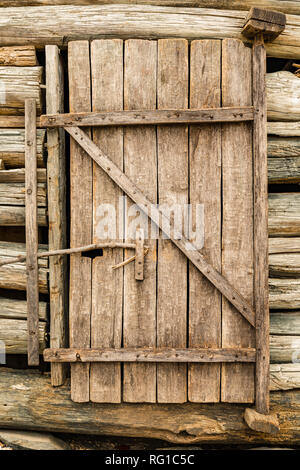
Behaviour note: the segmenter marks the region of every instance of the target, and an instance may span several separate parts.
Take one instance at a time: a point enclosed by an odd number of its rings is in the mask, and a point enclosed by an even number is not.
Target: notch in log
[[[253,39],[258,33],[264,34],[263,35],[264,40],[270,42],[272,41],[284,31],[286,23],[286,15],[275,11],[267,10],[254,7],[250,9],[250,10],[246,18],[246,21],[242,31],[242,34],[249,39]]]

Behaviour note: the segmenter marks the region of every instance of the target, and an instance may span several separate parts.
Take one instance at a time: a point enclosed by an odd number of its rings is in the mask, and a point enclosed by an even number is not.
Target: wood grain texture
[[[270,311],[270,333],[274,335],[296,335],[300,336],[300,312],[296,310],[297,311]]]
[[[42,79],[43,67],[24,67],[2,66],[0,69],[0,81],[1,85],[0,92],[0,114],[5,115],[20,115],[24,114],[24,103],[26,99],[33,98],[36,100],[37,108],[37,114],[41,114],[42,108],[42,99],[40,86]]]
[[[269,278],[269,295],[270,309],[279,310],[286,309],[288,310],[293,309],[300,309],[300,279],[278,279]]]
[[[15,169],[8,169],[10,170],[2,169],[0,171],[0,183],[11,183],[9,182],[16,183],[24,183],[25,181],[25,168],[19,168]],[[46,169],[41,168],[37,168],[37,182],[40,183],[46,183],[47,179]]]
[[[0,115],[0,128],[20,128],[25,126],[25,121],[24,116],[3,115],[2,115]],[[37,127],[40,127],[40,119],[41,118],[37,117]]]
[[[0,183],[0,205],[17,206],[25,206],[25,187],[24,183],[16,183]],[[37,183],[36,193],[37,205],[39,207],[46,207],[46,183]]]
[[[253,301],[253,207],[252,184],[252,131],[248,124],[241,123],[236,125],[224,124],[222,128],[222,162],[223,184],[222,273],[245,297],[252,305]],[[225,39],[222,43],[222,102],[223,106],[236,105],[250,105],[252,100],[252,92],[251,79],[252,75],[251,58],[251,50],[244,47],[243,43],[234,39]],[[254,402],[254,369],[252,365],[230,365],[224,364],[222,368],[221,389],[221,400],[227,402]],[[242,319],[224,297],[222,303],[222,347],[253,347],[255,343],[255,337],[253,329]],[[241,158],[241,149],[243,149],[243,158]]]
[[[218,271],[221,271],[221,126],[216,125],[190,126],[190,202],[194,207],[198,204],[204,204],[204,246],[201,251]],[[221,343],[221,294],[211,283],[190,264],[189,269],[189,347],[219,347]],[[221,106],[221,41],[204,41],[193,41],[191,45],[190,90],[190,108]],[[218,402],[220,398],[220,365],[192,364],[189,368],[189,400],[193,402]]]
[[[25,226],[25,206],[9,206],[0,206],[0,226]],[[38,208],[38,226],[48,226],[47,217],[47,212],[46,208]]]
[[[270,135],[268,138],[268,177],[269,183],[300,183],[300,139],[297,137],[279,137]]]
[[[278,253],[269,255],[269,271],[270,277],[283,277],[300,278],[300,252],[297,253]]]
[[[290,192],[288,193],[269,193],[268,199],[269,201],[269,219],[268,223],[269,229],[269,235],[272,237],[280,237],[284,236],[289,237],[295,237],[300,236],[300,193]]]
[[[157,289],[157,347],[187,347],[187,259],[170,241],[161,237],[158,242]],[[165,207],[166,211],[176,210],[175,205],[179,204],[180,210],[188,203],[188,127],[183,125],[173,126],[157,126],[158,194],[158,200],[161,208]],[[182,39],[163,39],[158,41],[157,109],[175,108],[174,109],[188,108],[189,72],[188,42]],[[185,364],[159,364],[157,368],[157,401],[163,403],[181,403],[187,401],[187,370]],[[176,212],[170,212],[170,216],[176,217]],[[180,214],[181,220],[177,222],[182,225],[182,214]]]
[[[5,342],[6,354],[28,354],[28,344],[27,337],[28,339],[27,321],[22,319],[14,319],[0,318],[0,341]],[[46,322],[39,322],[38,326],[37,335],[37,353],[42,354],[46,346],[46,339],[47,326]]]
[[[276,363],[299,363],[300,359],[300,336],[270,335],[270,346],[271,362]]]
[[[13,299],[15,298],[10,298],[0,297],[0,319],[12,319],[27,320],[27,302],[23,300]],[[47,321],[47,302],[39,302],[39,322]]]
[[[94,258],[92,262],[92,306],[91,329],[91,347],[121,347],[122,335],[123,291],[123,269],[112,270],[112,266],[123,261],[123,249],[103,249],[103,256]],[[113,40],[96,40],[91,43],[92,100],[92,111],[117,111],[123,109],[123,40],[117,39]],[[118,209],[122,192],[101,169],[94,162],[93,167],[93,243],[103,242],[106,234],[108,240],[123,242],[123,221]],[[91,364],[90,377],[90,400],[96,402],[106,402],[119,403],[121,399],[121,367],[119,363],[113,364]],[[119,128],[98,129],[93,128],[93,140],[108,152],[116,165],[123,171],[123,130]],[[105,214],[102,204],[112,204],[115,210],[118,235],[110,232],[110,227],[103,235],[100,230],[103,225],[103,218]]]
[[[299,96],[300,84],[300,79],[292,73],[288,71],[279,71],[277,72],[266,74],[266,85],[268,109],[267,116],[268,114],[268,120],[273,121],[300,121],[300,115],[299,108],[300,100]]]
[[[270,364],[270,391],[281,390],[285,390],[300,389],[300,367],[299,363],[293,363],[289,364]]]
[[[0,128],[0,157],[4,163],[7,168],[24,167],[25,165],[25,130],[16,128],[14,129],[10,129]],[[43,158],[45,153],[45,141],[46,131],[43,129],[37,129],[37,167],[45,167]]]
[[[151,239],[147,232],[151,227],[151,223],[143,212],[140,216],[141,224],[144,229],[146,244],[150,247],[145,264],[145,280],[141,283],[135,280],[133,263],[124,267],[124,316],[123,335],[124,347],[154,347],[156,342],[156,240]],[[157,46],[155,42],[139,40],[127,40],[125,44],[124,69],[124,110],[145,109],[156,109],[156,84]],[[152,126],[124,129],[124,166],[126,175],[135,181],[136,185],[142,190],[152,203],[156,203],[157,193],[157,170],[156,129]],[[156,364],[124,364],[123,400],[127,402],[156,402]],[[132,255],[132,251],[125,250],[125,258]],[[126,240],[131,241],[127,233],[128,227],[125,227]],[[133,204],[128,200],[128,211]]]
[[[70,153],[70,176],[71,184],[70,205],[71,215],[70,242],[72,247],[90,244],[92,240],[92,162],[88,155],[71,140]],[[70,326],[70,347],[90,347],[91,295],[91,259],[83,256],[79,253],[71,255],[70,264],[70,308],[69,312]],[[71,112],[84,111],[91,111],[90,74],[90,64],[89,43],[85,41],[76,41],[69,43],[68,51],[69,89],[69,103]],[[73,400],[77,402],[84,402],[89,401],[89,364],[77,364],[71,366],[71,395]]]
[[[0,47],[0,66],[34,66],[38,65],[35,47],[27,45],[25,46],[4,47]]]
[[[26,250],[27,294],[27,321],[28,343],[28,366],[39,365],[39,339],[38,335],[39,329],[39,307],[38,262],[37,256],[38,244],[37,200],[37,182],[36,145],[36,103],[35,99],[31,98],[25,100],[25,183],[26,197],[25,199],[26,205],[25,209],[26,213]]]
[[[271,134],[284,137],[289,137],[300,136],[300,122],[283,122],[285,121],[279,122],[271,121],[267,123],[267,128],[268,134]]]
[[[48,182],[47,186],[48,194],[48,220],[49,224],[48,237],[49,250],[66,248],[67,238],[66,203],[66,172],[65,149],[65,134],[63,129],[47,130],[47,147],[48,151],[47,168]],[[67,257],[61,257],[49,258],[50,319],[50,347],[65,347],[67,339],[66,329],[67,325],[68,300],[67,287]],[[58,46],[46,46],[45,50],[46,58],[46,110],[50,113],[64,112],[64,71]],[[51,380],[54,387],[62,384],[66,375],[66,368],[60,365],[52,365],[51,370]]]
[[[34,45],[40,48],[47,44],[65,45],[66,41],[117,37],[125,39],[132,38],[145,38],[149,39],[175,37],[190,39],[207,39],[232,37],[247,40],[240,35],[247,15],[246,11],[220,10],[219,3],[216,9],[160,6],[148,5],[91,5],[87,6],[57,5],[21,8],[4,8],[1,12],[1,21],[0,25],[2,33],[0,44],[5,45],[27,44]],[[300,57],[300,47],[299,43],[300,29],[300,20],[298,16],[288,16],[285,32],[273,42],[267,44],[267,52],[270,56],[296,59]]]

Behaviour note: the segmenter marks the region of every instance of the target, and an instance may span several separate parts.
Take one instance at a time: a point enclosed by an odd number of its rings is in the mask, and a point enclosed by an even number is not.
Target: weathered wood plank
[[[300,121],[300,116],[299,108],[300,104],[300,98],[299,94],[300,88],[300,79],[292,73],[287,71],[281,71],[277,72],[266,74],[266,82],[267,102],[268,110],[267,114],[270,121]]]
[[[34,66],[38,65],[36,54],[36,51],[34,46],[27,45],[25,46],[0,47],[0,66]]]
[[[214,348],[210,350],[203,348],[180,349],[176,348],[155,348],[157,349],[129,348],[120,349],[116,348],[66,349],[58,349],[53,348],[44,350],[44,360],[51,362],[113,362],[117,361],[128,362],[170,362],[174,363],[179,362],[183,363],[186,362],[255,362],[255,349],[218,349]]]
[[[59,45],[65,45],[66,40],[93,39],[108,37],[131,38],[156,38],[179,37],[189,39],[210,38],[220,38],[232,37],[246,40],[240,35],[247,15],[246,11],[231,11],[215,9],[195,8],[181,8],[147,5],[107,5],[77,6],[75,9],[73,5],[30,7],[23,8],[2,8],[0,25],[2,33],[0,45],[31,44],[41,48],[50,42]],[[286,30],[273,42],[267,44],[267,54],[273,56],[296,59],[300,57],[300,19],[296,16],[288,16]]]
[[[0,319],[8,319],[27,320],[27,302],[23,300],[20,300],[12,298],[8,298],[0,297]],[[47,302],[39,302],[39,321],[47,321]]]
[[[270,364],[270,391],[279,390],[288,390],[300,388],[300,363],[293,363],[289,364]]]
[[[19,206],[23,206],[25,203],[25,187],[24,183],[17,183],[11,182],[13,183],[0,183],[0,205]],[[37,183],[37,192],[36,196],[37,200],[37,205],[40,207],[46,207],[46,183]]]
[[[25,168],[16,168],[18,169],[13,169],[5,170],[7,169],[0,170],[0,183],[24,183],[25,181]],[[38,168],[37,171],[37,182],[40,183],[46,183],[47,179],[46,169]]]
[[[270,335],[270,357],[272,363],[299,363],[300,359],[300,336],[296,336]]]
[[[25,161],[25,130],[16,128],[14,129],[10,129],[0,128],[0,157],[4,163],[7,168],[12,168],[21,166],[24,167]],[[43,159],[45,151],[45,139],[46,131],[43,129],[37,129],[37,163],[38,167],[45,167]]]
[[[262,35],[255,36],[252,51],[252,67],[253,105],[257,112],[253,123],[253,183],[254,215],[253,219],[254,241],[253,247],[254,291],[254,300],[256,320],[256,355],[255,382],[255,401],[257,413],[269,414],[269,308],[268,277],[268,179],[267,156],[267,118],[265,77],[266,71],[266,52]]]
[[[71,182],[70,207],[71,214],[70,243],[72,247],[90,244],[92,240],[92,161],[81,148],[77,146],[75,142],[71,142],[70,153],[70,178]],[[70,308],[69,312],[70,326],[70,347],[90,347],[90,328],[92,303],[91,294],[92,264],[90,258],[84,257],[80,253],[71,255],[70,262]],[[84,111],[91,111],[91,99],[89,43],[85,41],[69,42],[68,53],[69,91],[69,103],[71,112]],[[89,364],[77,364],[71,366],[71,395],[73,400],[77,402],[84,402],[89,401]]]
[[[0,226],[25,226],[25,206],[0,206]],[[38,226],[48,226],[47,219],[47,212],[46,208],[38,208]]]
[[[253,299],[253,209],[252,182],[252,131],[249,125],[244,123],[234,124],[222,124],[222,161],[223,183],[222,267],[222,273],[243,295],[252,305]],[[222,43],[222,102],[223,106],[238,105],[251,105],[252,99],[252,83],[251,50],[244,47],[243,43],[234,39],[225,39]],[[254,369],[252,365],[231,365],[223,364],[221,382],[221,400],[227,402],[254,402]],[[222,302],[222,347],[253,347],[255,343],[255,335],[249,324],[240,316],[224,296]],[[243,158],[241,158],[241,149],[243,149]],[[242,271],[244,276],[239,276]]]
[[[26,229],[26,263],[27,285],[26,289],[27,297],[27,319],[28,341],[28,352],[28,366],[39,365],[39,340],[38,336],[39,328],[39,291],[38,262],[37,255],[38,247],[37,196],[37,175],[36,152],[36,102],[34,98],[25,99],[25,185],[26,195],[25,199]]]
[[[72,126],[95,126],[130,125],[142,125],[192,123],[205,123],[229,121],[230,122],[249,121],[253,120],[253,107],[212,108],[205,110],[193,110],[187,109],[181,110],[173,109],[171,105],[167,105],[167,110],[156,109],[158,110],[139,111],[105,112],[101,113],[97,112],[89,113],[73,113],[61,115],[53,114],[42,115],[40,121],[41,125],[45,127]]]
[[[0,424],[2,428],[26,429],[85,434],[135,437],[160,439],[179,444],[211,443],[230,444],[274,444],[289,445],[293,447],[300,442],[300,403],[298,391],[271,392],[271,412],[277,414],[281,423],[281,432],[274,436],[250,431],[243,419],[244,407],[233,404],[198,404],[186,403],[181,405],[175,404],[125,404],[115,405],[90,403],[83,406],[71,401],[68,385],[53,389],[48,375],[35,372],[0,368]]]
[[[5,115],[0,115],[0,128],[21,128],[25,126],[25,121],[24,116],[12,116],[8,115],[4,116]],[[37,127],[40,127],[40,119],[41,118],[37,117]]]
[[[43,67],[14,67],[10,66],[4,67],[0,67],[0,114],[9,115],[15,115],[24,114],[24,103],[26,99],[33,98],[36,100],[37,109],[37,113],[40,114],[42,110],[42,101],[40,85],[42,80]]]
[[[201,251],[218,271],[221,271],[221,126],[211,126],[203,125],[190,127],[190,157],[189,161],[190,189],[190,202],[196,209],[196,204],[204,204],[204,214],[205,246]],[[221,347],[221,294],[211,283],[190,264],[189,269],[189,346],[194,347]],[[202,40],[204,41],[193,41],[191,45],[190,94],[190,108],[196,107],[221,106],[221,41]],[[189,395],[189,400],[193,402],[218,402],[220,398],[220,375],[221,369],[219,364],[190,364],[189,369],[189,379],[188,383]]]
[[[300,278],[300,252],[297,253],[278,253],[269,255],[269,269],[270,277],[285,277]]]
[[[155,347],[156,341],[156,240],[150,239],[150,233],[151,223],[143,212],[139,217],[141,226],[144,230],[146,243],[150,247],[145,264],[145,278],[142,283],[135,280],[133,263],[124,267],[124,316],[123,335],[124,347]],[[124,71],[124,109],[128,110],[141,109],[156,109],[156,78],[157,56],[157,44],[151,41],[135,40],[129,40],[125,42]],[[127,177],[134,180],[140,189],[152,203],[156,203],[157,193],[157,165],[156,130],[154,126],[141,127],[136,128],[130,127],[124,129],[124,166]],[[156,402],[156,364],[124,364],[123,393],[123,400],[127,402]],[[129,227],[124,227],[127,241],[136,235],[127,233]],[[132,254],[132,250],[125,250],[125,259]],[[128,212],[133,204],[128,200]]]
[[[296,137],[283,138],[270,135],[268,138],[268,177],[269,183],[296,183],[300,182],[300,139]]]
[[[268,122],[267,127],[268,134],[271,134],[284,137],[289,137],[300,136],[300,122]]]
[[[300,311],[282,311],[284,312],[270,311],[270,333],[274,335],[300,335]]]
[[[0,318],[0,341],[3,341],[5,344],[6,354],[26,354],[29,352],[28,350],[27,337],[28,339],[27,328],[27,320],[15,319]],[[37,352],[41,355],[46,346],[46,337],[47,325],[44,321],[38,323],[37,340]]]
[[[300,279],[275,279],[271,278],[269,281],[269,293],[270,309],[278,310],[287,309],[300,309]]]
[[[121,347],[122,337],[123,287],[123,269],[112,270],[112,266],[123,261],[123,249],[108,249],[103,251],[103,256],[94,258],[92,269],[92,306],[91,329],[91,347]],[[91,42],[92,104],[93,111],[117,111],[123,109],[123,41],[118,39],[111,40],[98,40]],[[123,241],[123,226],[122,215],[118,211],[119,202],[122,192],[94,162],[93,167],[93,243],[105,242],[105,235],[114,242]],[[91,364],[90,377],[90,400],[96,402],[109,402],[119,403],[121,399],[121,364]],[[116,165],[123,171],[123,130],[119,128],[111,128],[107,129],[93,129],[93,140],[108,152]],[[104,210],[104,204],[112,204],[115,209],[118,235],[111,233],[110,227],[102,234]]]
[[[48,218],[49,222],[48,237],[49,250],[53,250],[66,248],[67,238],[66,203],[66,178],[65,145],[65,134],[63,129],[48,129],[47,134],[47,143],[48,149],[47,168],[48,182],[47,186],[48,194]],[[66,347],[67,314],[68,310],[67,287],[67,257],[50,257],[49,262],[50,320],[50,347]],[[59,55],[60,51],[57,46],[47,45],[45,49],[46,59],[46,110],[50,113],[64,112],[64,71],[62,62]],[[66,368],[61,365],[54,364],[51,368],[51,380],[53,386],[58,386],[63,383],[66,373]]]
[[[187,346],[186,332],[187,328],[187,258],[168,240],[161,237],[158,242],[157,287],[157,347],[183,347]],[[158,199],[160,206],[172,211],[177,203],[181,209],[188,203],[188,127],[184,125],[177,125],[173,126],[157,126],[158,194]],[[158,41],[157,107],[161,109],[171,108],[180,109],[188,107],[189,71],[188,40],[180,39],[163,39]],[[185,364],[158,364],[157,369],[157,401],[163,403],[181,403],[187,401],[187,370]]]
[[[300,193],[294,193],[269,193],[269,235],[275,237],[280,237],[285,236],[290,237],[295,236],[300,236]]]

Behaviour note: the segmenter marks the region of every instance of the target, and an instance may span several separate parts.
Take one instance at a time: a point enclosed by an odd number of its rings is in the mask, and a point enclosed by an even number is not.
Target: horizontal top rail
[[[254,118],[254,108],[251,106],[247,107],[230,107],[218,108],[196,109],[174,110],[143,110],[107,112],[96,112],[41,115],[40,120],[41,127],[47,127],[100,126],[148,125],[173,124],[178,124],[183,123],[187,124],[206,123],[252,121]]]

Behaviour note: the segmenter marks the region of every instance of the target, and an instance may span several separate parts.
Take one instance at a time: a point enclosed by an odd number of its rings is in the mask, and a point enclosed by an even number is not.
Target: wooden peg
[[[246,21],[242,31],[242,34],[249,39],[252,39],[259,34],[263,35],[263,40],[267,42],[273,41],[276,37],[282,33],[285,28],[286,22],[286,15],[282,13],[277,12],[254,7],[250,9],[250,10],[246,18]]]
[[[144,280],[144,230],[142,229],[137,229],[136,234],[136,244],[135,265],[135,279],[138,280]]]

